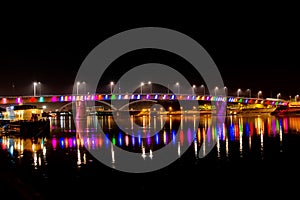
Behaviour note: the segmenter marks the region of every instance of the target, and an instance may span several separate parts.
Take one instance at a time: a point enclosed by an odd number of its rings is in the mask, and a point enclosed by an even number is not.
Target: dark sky
[[[247,88],[251,88],[253,94],[257,94],[257,91],[262,90],[266,97],[275,97],[278,92],[286,96],[300,94],[299,35],[299,17],[292,13],[281,15],[269,15],[252,17],[257,13],[244,16],[238,15],[231,17],[217,17],[213,20],[208,20],[196,16],[177,19],[177,18],[154,18],[141,19],[137,17],[130,20],[112,20],[108,22],[102,16],[90,18],[72,17],[73,16],[62,17],[24,16],[2,21],[0,36],[0,67],[1,71],[0,88],[0,95],[32,95],[32,81],[42,81],[42,93],[49,94],[72,93],[71,88],[78,69],[84,59],[91,50],[103,40],[115,34],[132,28],[148,26],[156,26],[174,29],[191,37],[200,43],[208,52],[219,68],[225,84],[229,89],[229,93],[235,94],[236,90],[240,87],[244,92]],[[124,60],[120,59],[113,70],[120,71],[121,66],[144,63],[152,61],[164,62],[165,56],[156,51],[131,53]],[[165,55],[172,60],[176,60],[175,55]],[[201,80],[195,80],[195,84],[201,84]]]

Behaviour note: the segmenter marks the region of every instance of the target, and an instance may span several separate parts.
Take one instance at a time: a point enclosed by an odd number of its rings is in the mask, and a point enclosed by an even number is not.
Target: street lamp
[[[205,87],[206,86],[202,85],[199,87],[203,88],[203,96],[205,96]]]
[[[259,97],[262,93],[262,91],[259,91],[257,97],[258,99]]]
[[[77,86],[76,91],[77,96],[79,92],[79,87],[80,83],[79,80],[76,85]]]
[[[196,94],[195,93],[195,91],[194,91],[196,87],[196,85],[193,85],[192,88],[192,95]]]
[[[277,98],[278,100],[281,95],[281,93],[279,93],[277,94]]]
[[[227,96],[228,95],[227,88],[225,85],[224,88],[225,96]]]
[[[144,82],[141,82],[141,95],[142,93],[142,87],[144,86]]]
[[[36,90],[37,82],[34,82],[33,85],[33,93],[35,97],[36,95]]]
[[[180,92],[180,86],[179,82],[176,82],[176,86],[178,87],[178,95]]]
[[[297,100],[299,97],[299,95],[296,95],[295,98],[295,102],[297,102]]]
[[[113,85],[114,87],[114,82],[112,80],[110,83],[111,93],[112,95]]]
[[[251,98],[251,90],[249,89],[246,90],[249,92],[249,98]]]
[[[39,96],[41,96],[41,82],[36,83],[39,85]]]
[[[217,94],[217,90],[220,88],[216,87],[214,89],[215,97]]]
[[[152,82],[150,81],[148,81],[148,85],[150,86],[150,94],[152,94]]]
[[[238,89],[237,92],[237,96],[238,98],[241,91],[241,89]]]

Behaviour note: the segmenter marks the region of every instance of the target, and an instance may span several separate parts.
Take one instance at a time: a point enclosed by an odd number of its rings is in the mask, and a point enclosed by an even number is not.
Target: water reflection
[[[51,138],[22,138],[5,136],[1,136],[0,143],[1,149],[9,152],[11,156],[18,160],[22,160],[25,155],[30,158],[32,166],[36,169],[44,167],[48,164],[48,153],[58,152],[61,154],[69,153],[66,155],[76,155],[72,157],[73,161],[78,168],[87,164],[87,150],[98,150],[105,149],[110,151],[112,164],[113,165],[119,161],[115,149],[117,147],[133,152],[140,153],[142,160],[155,159],[156,150],[163,148],[167,145],[171,146],[174,153],[178,158],[182,156],[182,148],[184,144],[188,143],[193,150],[194,158],[206,156],[209,145],[214,145],[212,141],[216,138],[215,151],[209,153],[219,159],[224,159],[228,160],[250,158],[261,159],[265,159],[266,153],[266,149],[270,148],[281,153],[284,152],[284,143],[285,135],[289,133],[299,133],[300,129],[300,117],[278,117],[266,115],[245,117],[239,116],[233,116],[227,117],[224,123],[214,123],[212,115],[204,115],[197,119],[197,116],[161,116],[132,118],[129,127],[126,127],[126,132],[117,129],[115,124],[111,116],[103,117],[89,117],[83,124],[79,124],[81,133],[76,133],[70,117],[65,117],[57,119],[51,119],[53,133]],[[137,132],[133,132],[131,128],[132,123],[143,124]],[[59,135],[55,134],[59,129],[63,133]],[[105,132],[99,131],[101,126]],[[66,132],[75,133],[66,135]],[[195,123],[199,119],[199,124]]]

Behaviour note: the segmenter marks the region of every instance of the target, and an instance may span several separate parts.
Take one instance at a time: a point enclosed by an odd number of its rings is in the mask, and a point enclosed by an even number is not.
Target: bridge
[[[185,101],[197,101],[200,103],[222,102],[226,102],[229,104],[245,104],[243,105],[252,104],[260,104],[264,106],[287,106],[289,102],[285,100],[279,99],[269,99],[241,97],[229,96],[199,95],[181,94],[177,95],[173,94],[164,94],[159,93],[155,94],[111,94],[77,95],[54,95],[32,96],[14,96],[0,97],[0,106],[3,107],[12,105],[29,104],[48,104],[46,105],[55,104],[59,104],[60,108],[65,105],[73,102],[84,101],[93,101],[100,102],[110,107],[110,101],[130,100],[131,101],[141,101],[145,102],[147,101],[151,101],[155,102],[160,101],[176,102],[176,100]],[[111,109],[117,109],[112,107],[111,107]]]

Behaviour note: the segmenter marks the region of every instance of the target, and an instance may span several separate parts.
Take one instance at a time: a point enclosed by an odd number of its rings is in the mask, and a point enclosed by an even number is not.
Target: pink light
[[[93,94],[91,97],[91,100],[94,100],[95,98],[95,96]]]
[[[57,145],[57,141],[56,138],[53,138],[52,141],[52,145],[54,150],[56,150]]]
[[[7,99],[5,98],[2,99],[2,104],[7,104]]]
[[[57,97],[56,96],[52,96],[51,101],[52,102],[57,102]]]
[[[72,96],[70,96],[68,97],[69,101],[72,101]]]

